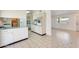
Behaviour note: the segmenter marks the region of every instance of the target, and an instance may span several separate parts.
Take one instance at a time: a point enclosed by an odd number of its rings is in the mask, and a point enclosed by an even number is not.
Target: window
[[[57,17],[57,22],[60,23],[67,23],[69,20],[69,18],[67,17]]]

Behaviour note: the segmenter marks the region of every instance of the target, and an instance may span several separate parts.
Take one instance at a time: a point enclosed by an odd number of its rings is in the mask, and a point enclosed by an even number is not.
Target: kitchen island
[[[25,39],[28,38],[28,28],[26,27],[21,27],[19,28],[0,28],[0,47],[4,46],[17,42]]]

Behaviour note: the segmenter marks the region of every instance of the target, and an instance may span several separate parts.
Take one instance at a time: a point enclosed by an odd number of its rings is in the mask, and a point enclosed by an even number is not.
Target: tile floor
[[[31,32],[29,32],[29,39],[26,40],[12,45],[5,47],[6,48],[78,48],[79,46],[79,32],[72,31],[68,31],[62,30],[53,29],[52,32],[52,36],[46,36],[48,35],[42,36],[41,36]]]

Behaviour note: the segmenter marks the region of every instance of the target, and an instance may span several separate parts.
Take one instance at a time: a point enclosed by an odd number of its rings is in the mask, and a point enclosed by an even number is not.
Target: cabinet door
[[[26,28],[16,28],[18,29],[14,29],[13,33],[14,37],[14,42],[27,38],[28,38],[28,29]]]
[[[37,33],[42,34],[42,27],[40,26],[35,26],[35,30],[33,30]]]
[[[14,39],[13,37],[13,33],[12,30],[2,30],[1,33],[1,46],[2,46],[12,43]]]

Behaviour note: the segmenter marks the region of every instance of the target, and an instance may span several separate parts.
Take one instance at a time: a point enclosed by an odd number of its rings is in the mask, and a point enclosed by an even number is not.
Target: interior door
[[[76,30],[79,31],[79,17],[77,15],[76,20]]]

